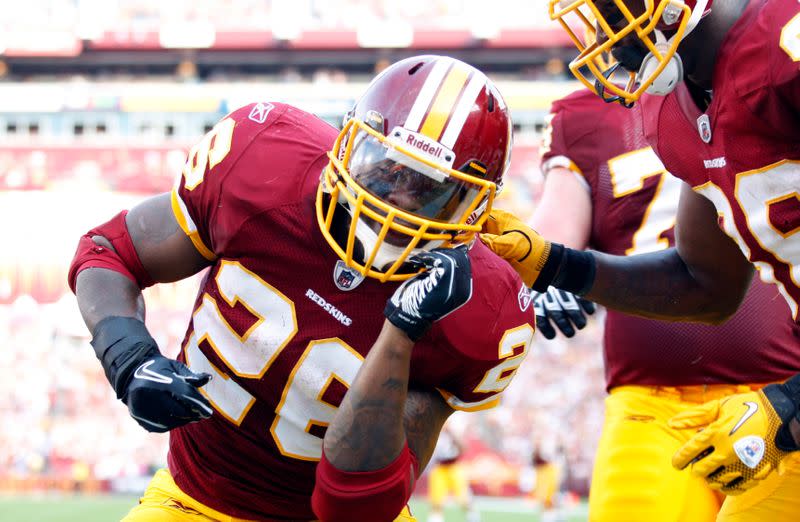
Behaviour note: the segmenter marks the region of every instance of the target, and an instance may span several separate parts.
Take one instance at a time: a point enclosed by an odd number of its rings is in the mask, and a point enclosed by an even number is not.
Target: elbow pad
[[[120,273],[136,284],[140,289],[152,286],[155,282],[144,268],[135,249],[126,224],[125,217],[128,211],[122,211],[107,222],[92,229],[81,237],[75,254],[69,269],[68,280],[71,291],[75,292],[76,280],[79,272],[87,268],[104,268]],[[113,245],[114,251],[98,244],[92,240],[92,236],[103,236]]]
[[[372,522],[392,522],[401,512],[410,498],[419,469],[417,458],[406,444],[396,459],[383,469],[365,472],[348,472],[337,469],[326,458],[324,452],[316,470],[316,482],[312,497],[312,507],[317,517],[323,522],[350,522],[358,520],[368,520]]]

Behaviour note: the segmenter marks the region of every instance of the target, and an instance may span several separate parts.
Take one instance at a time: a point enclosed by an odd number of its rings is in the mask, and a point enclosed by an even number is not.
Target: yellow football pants
[[[623,386],[613,389],[606,399],[605,421],[595,460],[590,492],[589,519],[593,522],[713,522],[722,500],[700,480],[672,468],[671,462],[672,455],[692,433],[669,429],[667,420],[684,409],[704,401],[688,402],[678,388],[635,386]],[[726,387],[728,393],[734,393],[733,387]],[[708,400],[715,398],[709,395]]]
[[[138,505],[131,510],[121,522],[248,522],[248,521],[223,514],[195,500],[186,494],[177,486],[168,470],[162,468],[154,475]],[[407,506],[394,522],[416,522]]]
[[[532,493],[533,497],[540,501],[545,509],[551,509],[555,504],[555,497],[558,492],[561,478],[561,471],[559,467],[555,462],[541,465],[536,468],[536,480],[534,489]]]
[[[448,496],[451,495],[458,501],[461,506],[467,506],[469,502],[469,488],[467,478],[463,468],[458,462],[448,464],[437,464],[431,469],[429,479],[429,500],[432,506],[440,508],[443,506]]]
[[[595,522],[709,522],[786,522],[798,520],[800,510],[800,456],[793,456],[783,476],[775,473],[758,486],[742,495],[725,499],[721,509],[722,496],[707,487],[704,481],[692,477],[688,472],[675,470],[671,465],[672,454],[695,432],[691,430],[673,430],[667,426],[668,419],[687,408],[727,395],[749,391],[761,386],[731,385],[677,387],[623,386],[612,390],[606,401],[605,422],[595,461],[590,496],[590,521]]]

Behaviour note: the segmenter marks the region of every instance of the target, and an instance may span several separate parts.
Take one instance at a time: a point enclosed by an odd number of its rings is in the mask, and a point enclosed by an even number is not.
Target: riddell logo
[[[390,135],[396,143],[406,148],[419,153],[439,165],[444,165],[450,168],[453,164],[455,155],[453,151],[432,139],[423,135],[398,126],[393,129]]]
[[[414,136],[409,134],[406,138],[406,144],[410,145],[429,154],[429,155],[441,158],[443,153],[443,147],[440,145],[435,146],[422,140],[417,138]]]

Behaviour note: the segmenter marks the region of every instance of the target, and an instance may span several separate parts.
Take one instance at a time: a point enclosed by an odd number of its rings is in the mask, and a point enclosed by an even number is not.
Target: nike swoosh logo
[[[731,430],[729,435],[733,435],[744,423],[758,411],[758,405],[754,402],[748,401],[743,403],[748,409]]]
[[[134,377],[137,378],[165,384],[169,384],[173,382],[172,378],[149,369],[149,368],[155,361],[150,359],[135,370]]]

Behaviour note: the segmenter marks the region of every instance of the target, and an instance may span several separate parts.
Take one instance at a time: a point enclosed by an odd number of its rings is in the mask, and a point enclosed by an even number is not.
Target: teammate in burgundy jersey
[[[533,227],[546,237],[558,240],[569,233],[563,242],[573,248],[589,248],[615,255],[633,255],[664,250],[674,245],[674,226],[681,181],[667,173],[645,139],[637,106],[629,111],[617,104],[599,104],[594,93],[585,88],[555,102],[550,113],[550,140],[542,158],[542,169],[547,179],[543,196],[534,216]],[[793,325],[788,308],[774,286],[764,284],[756,278],[741,306],[732,319],[718,327],[693,324],[656,321],[608,310],[605,326],[605,364],[608,389],[627,384],[682,385],[728,383],[765,383],[785,379],[800,370],[800,345],[794,332],[800,333],[800,326]],[[571,205],[571,213],[589,212],[582,230],[573,220],[564,221],[552,212],[553,207]],[[552,186],[563,182],[572,184],[564,189]],[[559,196],[560,192],[569,194],[569,200]],[[758,316],[758,327],[753,326]]]
[[[720,326],[656,321],[609,310],[605,322],[604,355],[608,391],[605,425],[595,461],[590,498],[590,519],[594,521],[648,520],[652,521],[713,520],[721,502],[702,482],[670,468],[670,457],[687,438],[686,432],[668,427],[669,418],[711,398],[787,378],[800,370],[800,346],[795,335],[800,329],[791,319],[789,309],[775,287],[755,279],[744,301],[732,319]],[[553,103],[542,158],[542,170],[546,177],[545,188],[531,225],[542,235],[576,249],[588,247],[614,255],[634,255],[674,247],[674,226],[681,181],[670,175],[644,139],[638,105],[629,110],[617,104],[597,103],[596,94],[585,88]],[[652,486],[663,494],[653,496],[639,485],[644,476],[651,476]],[[568,206],[573,219],[561,220],[556,210]]]
[[[549,0],[550,17],[561,22],[582,52],[569,66],[575,74],[606,101],[634,104],[645,91],[665,98],[642,104],[645,133],[668,170],[688,183],[681,193],[676,229],[676,248],[639,256],[621,257],[573,250],[546,241],[531,230],[522,230],[492,249],[508,258],[536,289],[550,283],[616,309],[658,318],[719,322],[731,317],[746,293],[755,265],[764,281],[775,282],[797,318],[800,223],[799,185],[800,133],[800,4],[795,0],[731,0],[714,4],[709,0],[576,0],[572,2]],[[670,425],[685,430],[704,428],[675,454],[672,464],[708,481],[711,486],[730,494],[740,494],[764,479],[772,483],[753,492],[772,490],[767,499],[740,501],[747,519],[795,520],[800,509],[800,475],[771,473],[795,459],[800,448],[800,375],[783,383],[713,402],[675,417]],[[504,219],[489,238],[517,229],[514,220]],[[581,40],[573,23],[583,24],[596,38]],[[629,71],[628,84],[617,86],[615,72]],[[610,68],[604,68],[603,53],[611,52],[617,62]],[[724,518],[739,516],[725,507]]]
[[[529,294],[516,273],[480,242],[472,242],[506,168],[510,141],[510,120],[502,98],[484,74],[455,59],[426,56],[398,62],[376,79],[355,107],[341,133],[317,117],[284,103],[256,103],[231,112],[193,149],[172,193],[151,199],[117,219],[123,226],[104,225],[87,235],[87,248],[80,246],[70,276],[88,325],[95,330],[95,347],[120,335],[97,335],[97,325],[111,316],[138,317],[139,286],[182,278],[208,266],[179,358],[196,374],[180,378],[200,387],[197,375],[212,375],[199,397],[186,392],[191,402],[211,404],[214,414],[192,413],[152,420],[130,411],[144,427],[170,428],[169,472],[161,471],[127,520],[157,520],[165,505],[173,508],[169,520],[190,519],[187,509],[215,520],[343,520],[328,499],[349,492],[372,477],[382,477],[368,487],[379,490],[394,480],[405,499],[432,452],[440,427],[453,409],[474,410],[493,406],[527,353],[533,334]],[[437,246],[450,247],[468,243],[472,297],[425,330],[424,326],[442,314],[430,314],[429,295],[442,285],[435,274],[452,274],[447,255],[429,258],[428,271],[410,279],[420,268],[402,261]],[[115,343],[100,355],[110,379],[132,364],[123,359],[107,362]],[[386,340],[398,323],[416,345],[404,351]],[[133,379],[165,380],[145,363],[137,368]],[[374,520],[392,520],[381,514],[382,503],[364,503]],[[379,313],[385,307],[390,326]],[[112,246],[118,256],[105,258]]]

